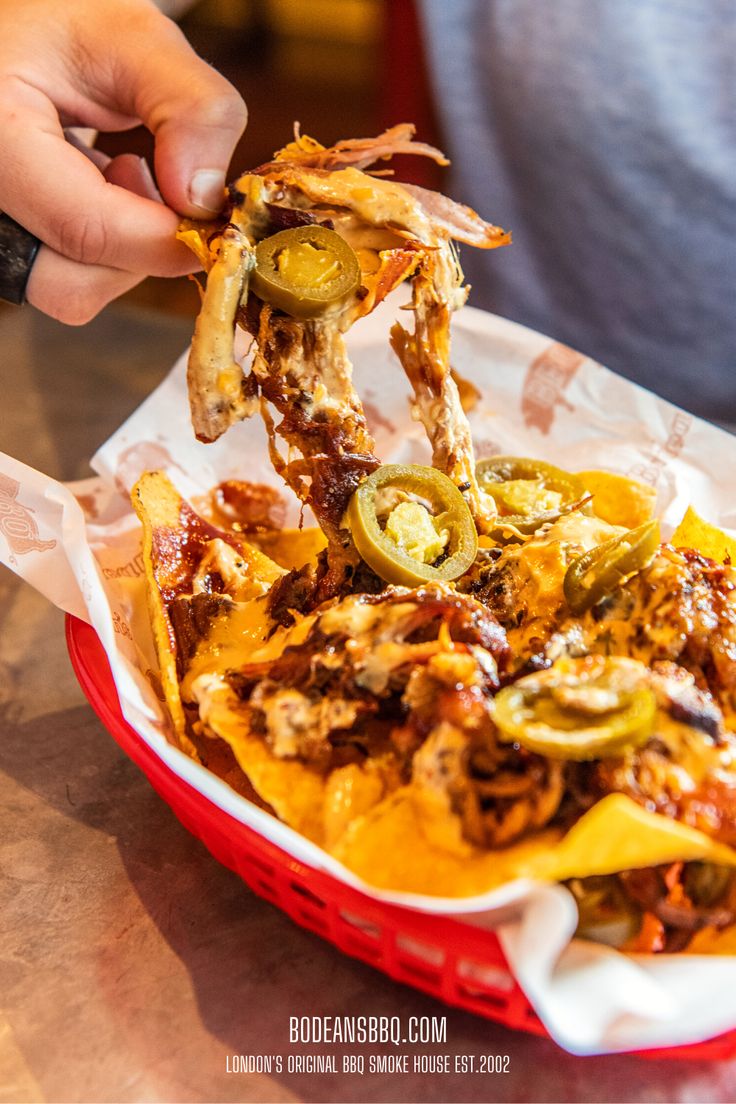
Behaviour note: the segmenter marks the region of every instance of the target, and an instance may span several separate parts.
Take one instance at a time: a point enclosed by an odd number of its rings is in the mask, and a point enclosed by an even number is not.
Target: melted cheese
[[[301,618],[293,627],[287,629],[280,626],[274,631],[274,624],[268,613],[267,598],[263,597],[246,602],[237,603],[214,619],[207,637],[200,641],[181,685],[182,699],[192,700],[192,684],[200,675],[223,672],[241,667],[246,664],[276,659],[288,644],[297,644],[303,641],[315,620],[314,616]]]
[[[694,789],[705,780],[706,776],[722,771],[730,772],[733,764],[733,750],[730,745],[718,746],[707,734],[675,720],[660,709],[657,718],[657,734],[667,746],[671,753],[673,761],[669,768],[672,773],[670,792],[675,793],[674,778],[678,779],[683,793]],[[730,773],[731,781],[734,776]]]
[[[534,538],[543,541],[562,541],[576,555],[625,532],[625,528],[611,525],[598,517],[584,514],[579,511],[571,511],[561,517],[549,527],[542,538]]]
[[[298,191],[315,203],[348,208],[363,222],[375,226],[396,226],[407,230],[425,244],[435,244],[438,236],[433,226],[414,197],[398,183],[382,178],[370,177],[352,166],[323,175],[301,169],[294,174]],[[286,170],[283,175],[289,184]]]
[[[510,546],[498,562],[498,569],[509,568],[514,580],[514,605],[521,615],[519,625],[508,629],[509,643],[516,655],[527,654],[535,638],[547,639],[555,626],[564,603],[563,582],[569,564],[574,557],[624,531],[594,517],[575,512],[562,516],[540,536],[535,536],[523,544]]]
[[[514,514],[530,514],[534,512],[548,511],[559,508],[563,497],[561,493],[544,487],[544,482],[541,476],[534,480],[526,479],[506,480],[503,485],[502,503],[508,512]]]
[[[192,581],[192,590],[193,594],[210,592],[208,581],[211,574],[218,574],[222,580],[225,592],[237,601],[243,601],[263,595],[269,588],[271,584],[281,573],[254,550],[245,548],[238,550],[220,538],[215,538],[209,541]],[[254,570],[254,566],[261,569],[260,573]],[[267,575],[263,570],[263,566],[267,571]]]

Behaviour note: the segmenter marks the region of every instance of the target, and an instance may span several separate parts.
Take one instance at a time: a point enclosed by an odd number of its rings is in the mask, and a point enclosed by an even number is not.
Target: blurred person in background
[[[513,246],[495,255],[468,249],[462,258],[475,303],[572,345],[671,400],[713,420],[736,423],[736,5],[725,0],[417,0],[444,146],[454,165],[453,195],[512,232]]]

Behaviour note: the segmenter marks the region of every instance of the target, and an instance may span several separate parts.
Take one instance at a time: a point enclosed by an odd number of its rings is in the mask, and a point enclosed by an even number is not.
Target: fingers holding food
[[[363,172],[375,159],[406,151],[436,158],[434,149],[413,142],[413,127],[397,127],[373,140],[339,142],[330,149],[300,133],[267,164],[241,176],[230,189],[231,204],[215,229],[186,223],[179,235],[198,255],[209,275],[190,359],[190,397],[197,434],[208,440],[251,411],[232,391],[245,385],[232,363],[233,330],[238,322],[252,334],[257,348],[250,382],[261,393],[273,458],[278,456],[275,438],[282,437],[289,450],[289,460],[277,466],[299,498],[311,506],[326,534],[331,593],[355,568],[358,560],[342,518],[359,480],[377,466],[360,399],[354,391],[343,335],[403,280],[412,279],[415,335],[396,326],[391,341],[413,386],[415,408],[430,437],[434,464],[462,491],[477,525],[483,524],[469,428],[449,362],[449,316],[464,300],[463,278],[451,240],[455,235],[483,246],[504,245],[509,237],[474,214],[447,201],[437,216],[432,205],[397,182]],[[325,465],[332,471],[348,456],[354,469],[345,493],[335,494],[335,479],[323,480]],[[233,255],[232,235],[241,235],[241,261]],[[272,405],[283,419],[276,425],[265,405]],[[323,585],[317,591],[323,599],[330,591]]]
[[[113,7],[88,0],[61,6],[48,0],[34,0],[19,11],[7,3],[0,11],[0,117],[4,138],[3,172],[0,178],[0,209],[44,245],[29,291],[30,302],[65,322],[82,323],[145,275],[174,276],[190,272],[197,267],[174,235],[181,213],[209,217],[222,207],[227,164],[246,121],[246,110],[234,88],[193,52],[178,28],[147,0],[120,0]],[[143,121],[156,137],[156,181],[142,161],[125,154],[111,160],[78,137],[83,132],[128,130]],[[122,33],[110,35],[110,19],[119,16]],[[75,266],[90,266],[88,275]],[[64,290],[53,287],[57,277]]]
[[[142,281],[146,274],[142,272],[129,272],[119,269],[72,260],[44,245],[36,257],[26,288],[26,297],[29,302],[53,318],[70,325],[84,325],[98,314],[106,305]],[[94,162],[102,172],[106,180],[142,197],[161,202],[149,168],[143,159],[128,153],[111,159],[95,150],[86,150],[86,157],[95,154]]]
[[[174,237],[178,221],[177,214],[159,202],[107,181],[101,171],[86,155],[66,141],[56,105],[40,91],[15,81],[0,99],[0,119],[4,126],[6,167],[0,179],[0,208],[60,255],[77,262],[162,276],[180,275],[192,267],[186,253]]]

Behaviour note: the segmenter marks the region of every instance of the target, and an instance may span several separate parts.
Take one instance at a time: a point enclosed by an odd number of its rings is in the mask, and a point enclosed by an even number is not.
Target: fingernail
[[[208,212],[218,212],[223,205],[225,189],[225,178],[224,173],[218,170],[203,169],[196,172],[191,181],[189,189],[189,197],[191,204]]]

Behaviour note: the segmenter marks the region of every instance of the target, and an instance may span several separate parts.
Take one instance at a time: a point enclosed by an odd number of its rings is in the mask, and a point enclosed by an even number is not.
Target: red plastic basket
[[[510,971],[495,934],[445,917],[424,914],[377,901],[325,874],[303,864],[213,804],[165,765],[123,717],[105,651],[92,627],[69,615],[66,621],[67,647],[76,676],[94,711],[127,755],[140,767],[158,794],[168,803],[182,824],[206,846],[216,859],[237,873],[254,892],[276,905],[300,925],[330,941],[342,951],[373,966],[394,978],[446,1002],[513,1028],[544,1036],[548,1034]],[[695,1059],[727,1059],[736,1056],[736,1030],[711,1040],[686,1046],[641,1052],[644,1057],[672,1057]]]

